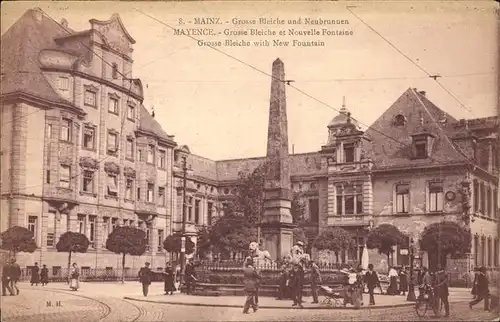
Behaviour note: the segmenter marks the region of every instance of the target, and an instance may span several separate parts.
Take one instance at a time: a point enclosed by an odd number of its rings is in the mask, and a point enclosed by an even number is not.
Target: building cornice
[[[0,102],[3,104],[23,102],[28,103],[42,107],[47,109],[51,109],[54,107],[58,107],[75,113],[81,117],[86,115],[87,113],[83,110],[69,103],[70,102],[66,103],[49,100],[21,91],[16,91],[8,94],[0,95]]]
[[[139,129],[135,131],[136,133],[136,135],[141,136],[139,135],[155,138],[158,142],[158,143],[164,146],[168,147],[173,148],[177,147],[177,143],[175,141],[166,139],[159,136],[151,132]]]

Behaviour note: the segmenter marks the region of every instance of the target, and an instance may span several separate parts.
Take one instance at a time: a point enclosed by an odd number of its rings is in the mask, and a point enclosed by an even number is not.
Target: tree
[[[327,227],[317,238],[314,243],[314,246],[319,250],[329,250],[334,252],[336,257],[336,262],[339,263],[339,255],[342,251],[346,251],[355,246],[352,236],[349,232],[342,228],[338,227]],[[346,260],[342,257],[342,264]]]
[[[70,270],[72,253],[86,253],[88,249],[90,243],[87,237],[83,234],[75,232],[68,231],[68,232],[62,234],[59,239],[56,245],[57,252],[69,252],[68,261],[68,283],[70,279]]]
[[[243,252],[248,250],[249,244],[257,239],[257,228],[246,218],[244,214],[235,211],[234,208],[230,205],[226,208],[224,216],[220,217],[209,230],[209,238],[215,250],[221,253],[227,254],[231,252]]]
[[[381,224],[369,232],[367,239],[366,245],[368,249],[378,249],[379,254],[386,254],[389,264],[390,255],[394,252],[393,248],[394,246],[406,243],[407,237],[396,227],[390,224]]]
[[[200,228],[197,235],[197,243],[196,247],[198,256],[200,258],[205,258],[206,254],[209,253],[212,248],[210,237],[210,229],[204,226],[204,227]]]
[[[182,244],[181,235],[177,234],[173,235],[171,235],[167,236],[165,240],[163,241],[163,245],[164,249],[168,252],[176,253],[180,253],[181,251]],[[186,237],[185,252],[188,256],[194,252],[195,245],[193,241],[192,241],[190,237]]]
[[[122,284],[125,280],[125,275],[124,271],[125,265],[125,257],[127,253],[133,256],[139,256],[145,253],[147,244],[146,237],[146,233],[142,230],[134,227],[128,226],[123,226],[119,227],[116,227],[108,236],[106,243],[106,249],[107,249],[117,254],[122,254]]]
[[[18,226],[13,226],[5,231],[1,234],[1,238],[2,242],[1,247],[2,249],[9,250],[11,254],[15,257],[18,252],[26,252],[33,253],[37,247],[33,232],[26,228]]]
[[[234,211],[243,213],[250,223],[255,226],[259,224],[263,206],[263,197],[265,176],[268,168],[268,162],[265,162],[256,168],[250,173],[244,172],[240,172],[238,175],[240,184],[236,188],[236,197],[233,203]]]
[[[472,238],[470,230],[456,222],[450,221],[444,221],[428,225],[424,230],[419,241],[420,247],[423,250],[428,252],[429,258],[429,268],[434,270],[438,266],[446,267],[446,260],[448,255],[455,257],[459,257],[470,251],[472,244]]]

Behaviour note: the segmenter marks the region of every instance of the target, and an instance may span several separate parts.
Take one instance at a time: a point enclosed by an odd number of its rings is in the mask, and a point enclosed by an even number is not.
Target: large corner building
[[[104,247],[107,235],[118,225],[132,225],[146,230],[149,246],[146,255],[127,258],[126,267],[137,270],[147,259],[155,269],[163,267],[169,256],[161,247],[165,237],[182,229],[183,154],[187,154],[187,232],[196,241],[196,230],[224,213],[224,203],[231,199],[240,171],[251,171],[265,161],[265,157],[216,161],[196,155],[185,146],[179,147],[172,136],[166,133],[144,106],[145,101],[141,81],[133,77],[133,46],[135,42],[118,15],[114,15],[107,21],[90,20],[90,29],[82,31],[73,30],[66,20],[55,22],[37,9],[27,11],[2,37],[1,60],[1,232],[14,225],[27,227],[34,232],[39,249],[31,254],[20,253],[17,260],[24,266],[42,262],[54,271],[65,266],[68,254],[56,252],[55,245],[62,232],[71,231],[85,233],[91,242],[89,252],[73,257],[84,268],[118,268],[121,263],[118,255],[109,252]],[[473,233],[470,263],[499,269],[498,207],[499,151],[498,117],[464,120],[457,120],[434,105],[423,92],[409,87],[366,131],[362,131],[345,106],[325,126],[326,145],[318,147],[318,152],[288,155],[292,191],[301,193],[309,223],[319,231],[329,226],[339,226],[351,231],[356,238],[356,247],[342,255],[348,261],[360,260],[368,230],[382,223],[391,223],[417,240],[426,225],[443,220],[468,221]],[[336,257],[326,252],[312,252],[317,261],[334,261]],[[395,263],[408,263],[407,254],[396,250]],[[371,251],[371,261],[382,266],[384,258]]]

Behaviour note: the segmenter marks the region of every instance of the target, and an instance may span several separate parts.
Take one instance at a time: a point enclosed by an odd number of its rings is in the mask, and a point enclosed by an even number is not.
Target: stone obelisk
[[[292,230],[294,227],[290,210],[292,198],[289,164],[288,133],[286,106],[284,63],[278,58],[273,62],[272,71],[271,91],[269,117],[267,145],[267,160],[268,166],[264,181],[263,213],[261,223],[261,229],[264,249],[269,252],[273,260],[277,260],[290,253],[291,248],[293,245],[293,235]]]

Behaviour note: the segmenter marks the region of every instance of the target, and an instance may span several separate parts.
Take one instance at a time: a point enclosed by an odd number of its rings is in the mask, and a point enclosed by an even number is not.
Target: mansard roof
[[[163,129],[162,127],[153,117],[141,103],[140,110],[140,119],[139,130],[157,137],[164,140],[172,142],[175,146],[175,142],[173,140],[174,137],[172,135],[168,135]]]

